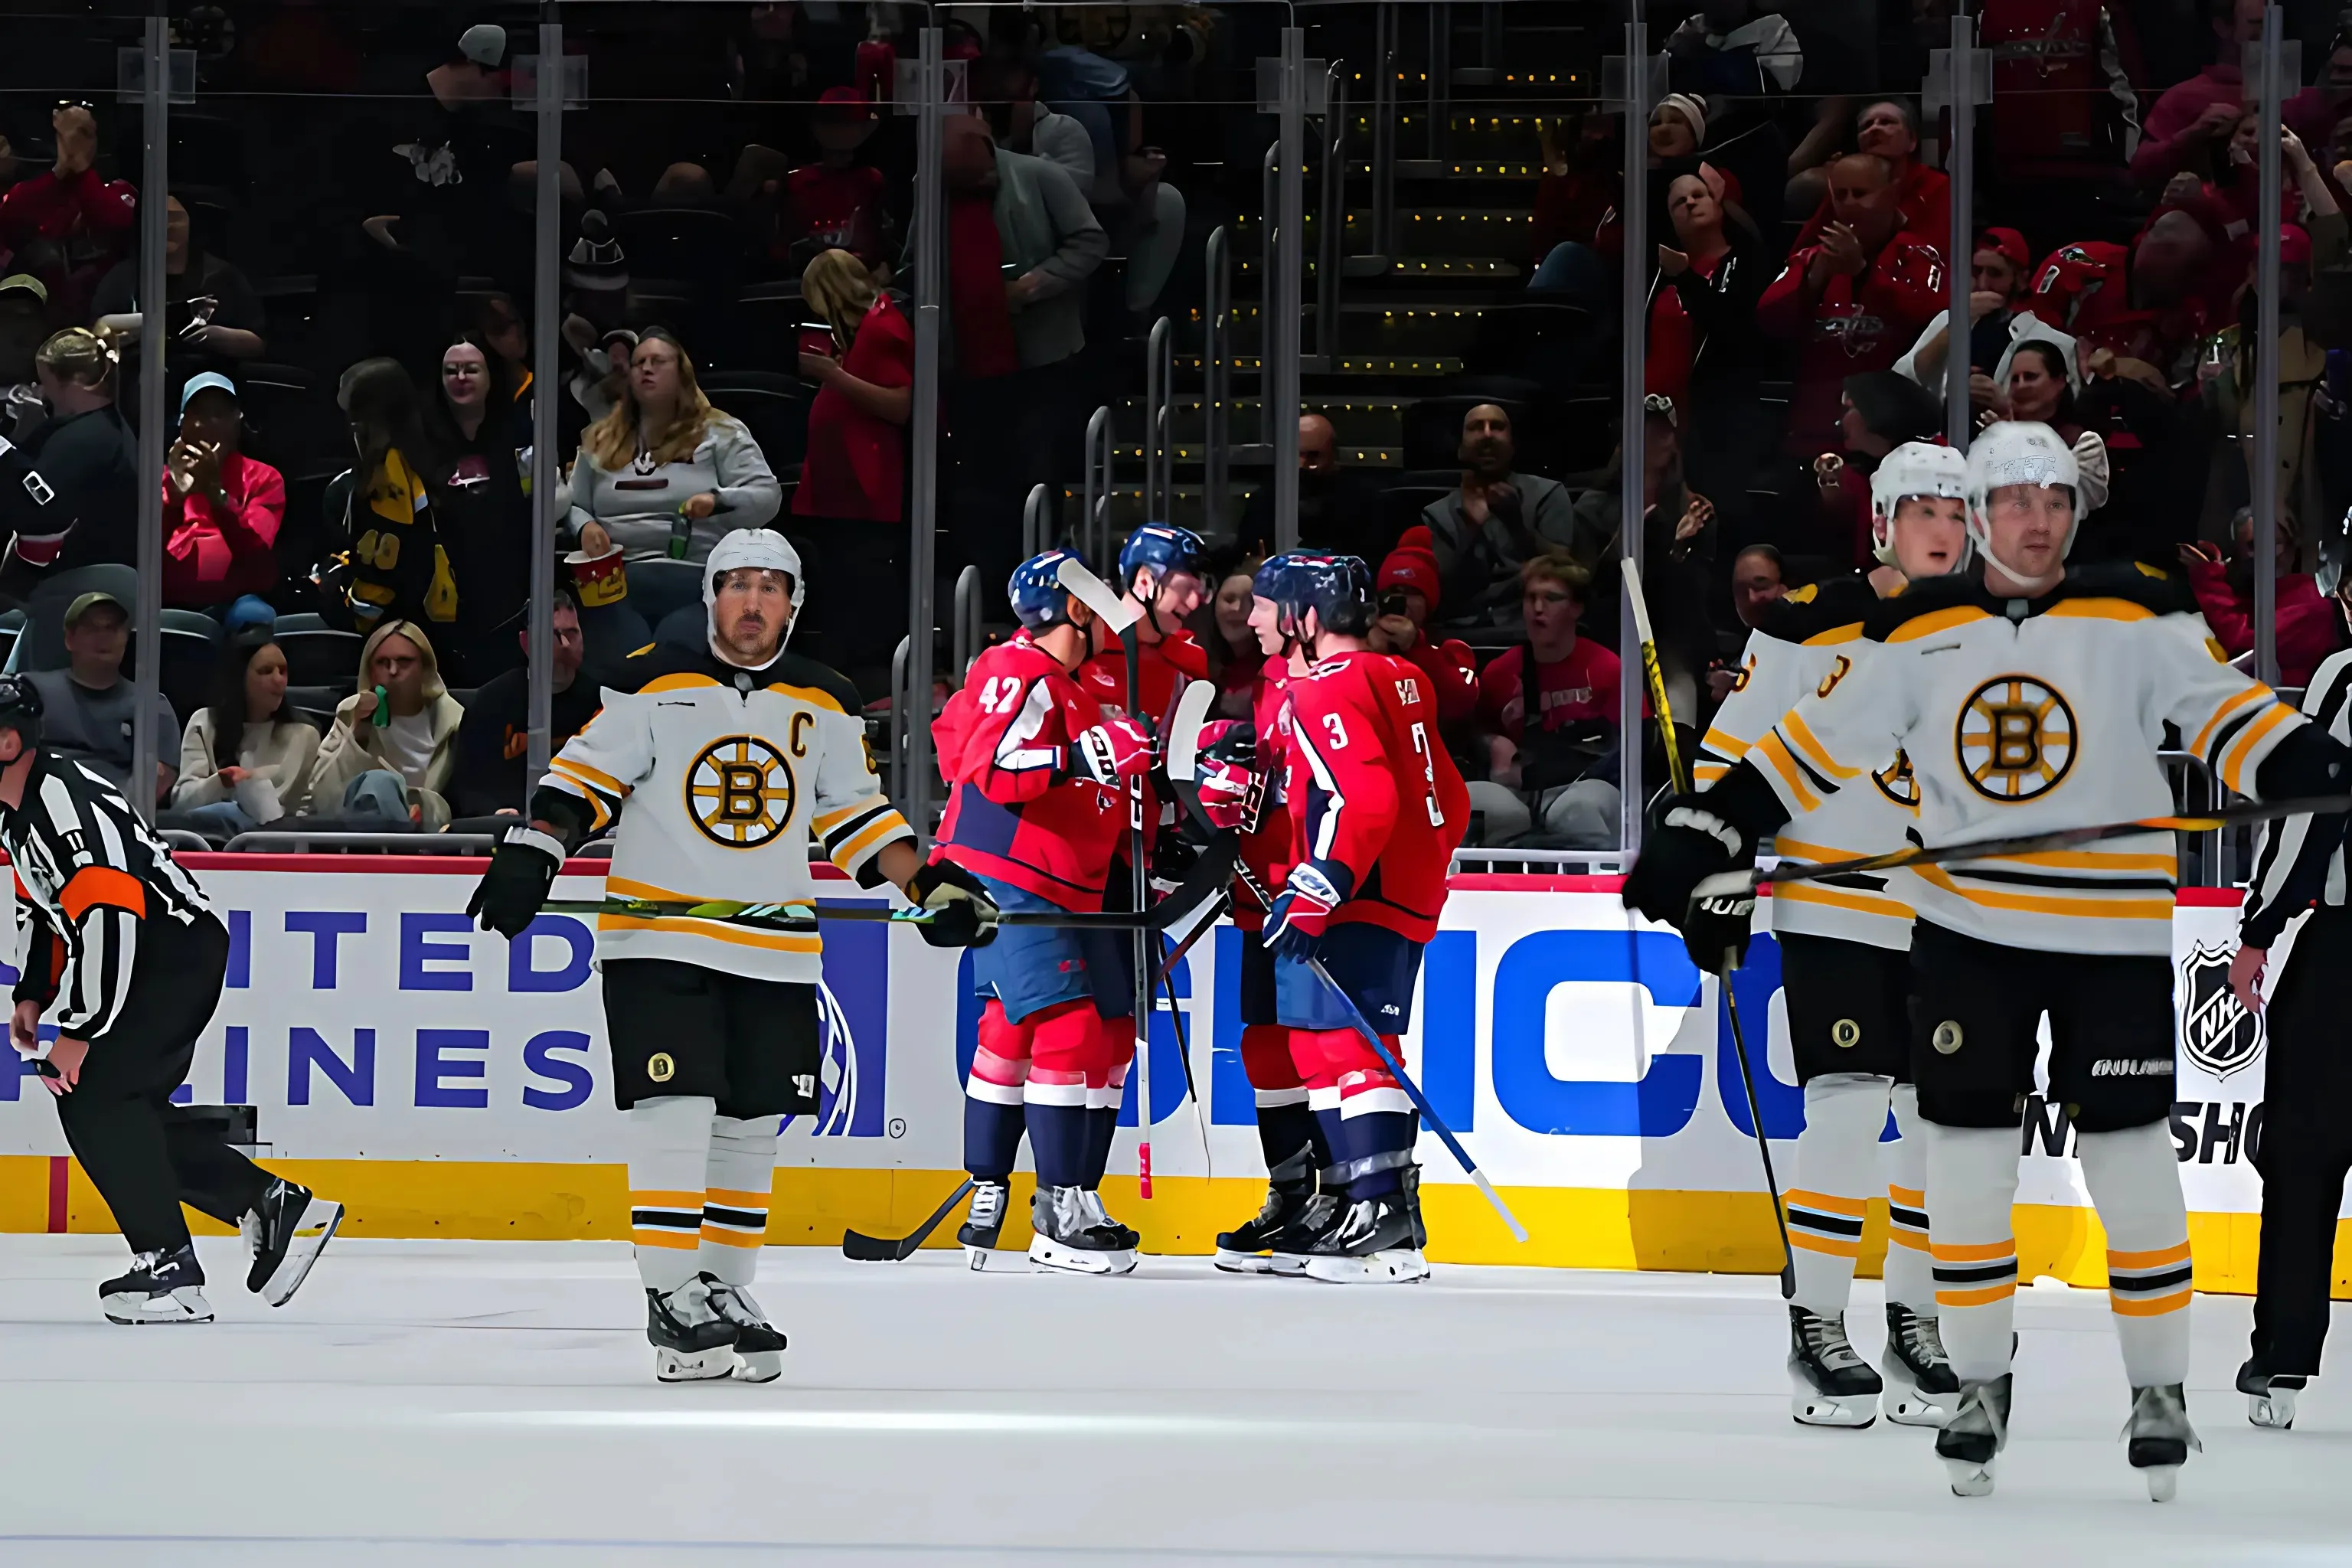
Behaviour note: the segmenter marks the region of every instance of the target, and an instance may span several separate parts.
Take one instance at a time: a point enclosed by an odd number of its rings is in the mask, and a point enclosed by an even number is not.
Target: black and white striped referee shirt
[[[2242,915],[2241,940],[2244,946],[2266,950],[2273,945],[2289,921],[2313,902],[2340,909],[2347,903],[2346,816],[2339,814],[2316,816],[2305,814],[2263,824]],[[2333,654],[2314,674],[2305,694],[2303,710],[2314,725],[2339,742],[2352,744],[2352,649]]]
[[[187,928],[212,910],[195,881],[149,831],[110,782],[86,766],[43,752],[33,763],[20,807],[0,806],[0,840],[15,867],[18,918],[32,924],[16,997],[47,999],[56,986],[49,1018],[65,1037],[88,1040],[104,1036],[118,1019],[130,991],[144,922],[163,920]]]

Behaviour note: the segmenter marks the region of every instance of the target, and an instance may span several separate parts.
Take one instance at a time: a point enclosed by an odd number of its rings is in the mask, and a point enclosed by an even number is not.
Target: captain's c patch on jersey
[[[705,748],[687,772],[686,803],[689,816],[707,837],[727,848],[758,848],[781,832],[793,816],[797,785],[787,759],[767,741],[757,736],[735,735],[721,738]]]
[[[2072,766],[2076,752],[2077,725],[2070,705],[2055,689],[2032,676],[2009,674],[1980,684],[1962,706],[1956,731],[1956,750],[1963,774],[1980,795],[2003,803],[2032,799],[2059,785]]]

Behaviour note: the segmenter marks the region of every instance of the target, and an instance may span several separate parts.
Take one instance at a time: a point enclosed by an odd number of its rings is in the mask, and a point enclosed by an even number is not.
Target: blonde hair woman
[[[819,657],[868,687],[882,675],[905,626],[906,584],[903,518],[904,427],[910,417],[914,349],[911,327],[889,297],[877,291],[866,267],[850,251],[835,248],[818,254],[803,271],[802,296],[830,325],[835,353],[799,354],[799,372],[819,386],[810,410],[806,452],[793,509],[796,517],[809,519],[816,566],[826,590],[809,604]]]
[[[46,499],[21,514],[0,575],[20,597],[42,571],[135,560],[140,480],[137,470],[137,443],[116,404],[118,353],[111,333],[76,327],[57,331],[35,353],[37,385],[50,416],[23,442],[22,460],[49,486]]]
[[[465,710],[446,690],[426,631],[414,622],[397,619],[377,626],[362,647],[358,692],[339,703],[331,730],[320,748],[310,783],[310,797],[325,812],[415,823],[431,832],[446,826],[451,813],[443,794],[455,766],[455,742]]]
[[[692,362],[677,338],[664,329],[646,331],[634,348],[616,406],[586,431],[562,496],[583,550],[593,557],[616,542],[630,558],[679,554],[698,563],[728,530],[765,526],[782,509],[782,489],[754,438],[740,422],[713,407],[698,384]]]

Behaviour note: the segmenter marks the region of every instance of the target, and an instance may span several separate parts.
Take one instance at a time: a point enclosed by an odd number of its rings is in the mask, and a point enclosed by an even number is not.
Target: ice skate
[[[712,1310],[735,1330],[733,1377],[757,1384],[775,1381],[782,1373],[782,1356],[787,1345],[785,1335],[774,1329],[746,1287],[723,1281],[707,1271],[699,1276]]]
[[[274,1180],[259,1204],[242,1219],[241,1227],[253,1259],[246,1287],[274,1307],[284,1306],[300,1288],[315,1262],[336,1233],[344,1212],[341,1205],[320,1198],[307,1189],[278,1178]]]
[[[696,1278],[666,1293],[647,1289],[648,1317],[646,1337],[656,1350],[656,1376],[666,1383],[727,1379],[733,1375],[737,1363],[734,1349],[738,1334],[737,1325],[718,1314],[704,1279]]]
[[[2191,1448],[2201,1452],[2202,1445],[2187,1418],[2183,1384],[2135,1387],[2133,1409],[2121,1435],[2128,1440],[2129,1464],[2144,1473],[2152,1501],[2171,1502],[2177,1494],[2177,1476]]]
[[[1427,1278],[1428,1267],[1413,1245],[1412,1215],[1401,1194],[1391,1194],[1347,1204],[1339,1224],[1308,1245],[1305,1271],[1312,1278],[1328,1283],[1410,1283]]]
[[[1009,1184],[990,1181],[975,1181],[965,1222],[957,1232],[957,1240],[966,1247],[969,1267],[977,1272],[993,1268],[1001,1270],[1013,1266],[1012,1258],[996,1251],[1009,1203]]]
[[[1996,1379],[1961,1382],[1955,1413],[1936,1436],[1936,1450],[1949,1472],[1952,1489],[1958,1497],[1989,1496],[1994,1489],[1994,1461],[2006,1445],[2013,1374],[2005,1373]]]
[[[1234,1229],[1216,1236],[1214,1264],[1220,1270],[1240,1273],[1269,1273],[1275,1270],[1273,1246],[1313,1202],[1317,1186],[1310,1154],[1304,1150],[1279,1163],[1270,1173],[1268,1194],[1258,1215]]]
[[[1337,1227],[1347,1213],[1346,1203],[1327,1188],[1310,1195],[1282,1230],[1268,1239],[1268,1271],[1279,1275],[1305,1275],[1309,1251],[1318,1241]]]
[[[1081,1189],[1081,1199],[1090,1218],[1097,1227],[1108,1230],[1121,1247],[1131,1252],[1139,1247],[1140,1236],[1134,1228],[1118,1221],[1108,1215],[1097,1189]]]
[[[128,1272],[99,1286],[102,1312],[110,1322],[127,1325],[160,1323],[209,1323],[215,1317],[201,1290],[205,1279],[190,1243],[172,1252],[152,1251],[135,1254]]]
[[[1801,1425],[1861,1429],[1875,1423],[1883,1385],[1880,1378],[1853,1350],[1845,1333],[1843,1315],[1819,1314],[1793,1303],[1790,1304],[1790,1344],[1787,1365],[1792,1386],[1791,1415]]]
[[[1032,1219],[1034,1235],[1027,1254],[1032,1264],[1055,1270],[1096,1275],[1123,1274],[1136,1268],[1133,1247],[1120,1246],[1120,1233],[1097,1222],[1094,1208],[1086,1201],[1089,1195],[1079,1187],[1040,1187],[1033,1197]]]
[[[1920,1316],[1901,1303],[1888,1302],[1885,1307],[1887,1332],[1885,1347],[1879,1364],[1886,1385],[1881,1400],[1881,1412],[1893,1423],[1923,1426],[1941,1426],[1949,1420],[1958,1398],[1958,1384],[1942,1348],[1937,1319]]]
[[[2263,1368],[2259,1357],[2250,1358],[2237,1373],[2236,1388],[2250,1396],[2249,1419],[2257,1427],[2280,1430],[2293,1429],[2297,1394],[2306,1385],[2307,1378],[2300,1374],[2273,1374]]]

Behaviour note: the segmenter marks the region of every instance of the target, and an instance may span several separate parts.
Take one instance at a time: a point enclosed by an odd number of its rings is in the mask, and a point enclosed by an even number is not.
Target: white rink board
[[[467,926],[462,911],[474,879],[388,858],[352,870],[200,870],[236,936],[229,988],[199,1051],[189,1090],[197,1101],[255,1104],[273,1154],[298,1159],[609,1162],[622,1158],[583,917],[545,915],[526,951]],[[1722,1011],[1670,931],[1628,918],[1605,883],[1580,879],[1571,891],[1500,891],[1486,878],[1454,894],[1428,959],[1407,1052],[1417,1076],[1494,1181],[1506,1186],[1744,1191],[1755,1185],[1755,1154]],[[828,936],[826,1106],[787,1128],[786,1164],[952,1171],[961,1163],[958,1047],[968,1060],[974,1006],[959,997],[958,952],[931,950],[911,931],[845,924]],[[2192,1211],[2256,1212],[2261,1187],[2245,1156],[2263,1093],[2261,1026],[2215,989],[2235,934],[2235,907],[2183,907],[2175,917],[2176,996],[2194,1026],[2181,1053],[2173,1128]],[[1227,927],[1195,946],[1176,980],[1217,1174],[1260,1170],[1249,1090],[1239,1068],[1236,959],[1243,935]],[[1751,1041],[1769,1034],[1763,1116],[1775,1141],[1793,1139],[1802,1118],[1776,992],[1777,946],[1761,935],[1736,984]],[[1160,1017],[1153,1053],[1154,1172],[1206,1174],[1169,1020]],[[26,1079],[0,1073],[0,1155],[65,1152],[47,1096]],[[2018,1199],[2026,1204],[2083,1205],[2077,1166],[2033,1140]],[[1462,1179],[1432,1136],[1421,1152],[1433,1182]],[[567,875],[558,898],[595,898],[598,879]],[[1114,1169],[1135,1168],[1129,1131]]]

